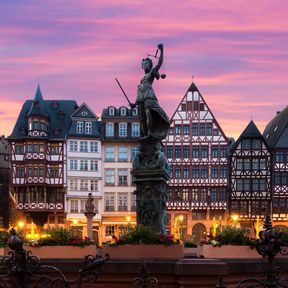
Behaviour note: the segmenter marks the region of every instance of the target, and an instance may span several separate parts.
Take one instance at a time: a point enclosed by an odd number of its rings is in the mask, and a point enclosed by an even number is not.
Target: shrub
[[[146,227],[139,225],[140,226],[132,227],[128,227],[128,228],[125,234],[120,237],[112,236],[112,241],[106,242],[105,244],[109,245],[113,245],[142,244],[149,244],[147,245],[158,244],[165,245],[180,244],[180,240],[175,240],[173,235],[163,234],[156,233],[155,231],[148,227]]]
[[[216,246],[227,245],[237,245],[241,246],[246,245],[253,246],[253,248],[256,244],[256,241],[250,239],[246,230],[240,228],[229,226],[228,226],[218,235],[216,236],[214,240],[217,244]]]

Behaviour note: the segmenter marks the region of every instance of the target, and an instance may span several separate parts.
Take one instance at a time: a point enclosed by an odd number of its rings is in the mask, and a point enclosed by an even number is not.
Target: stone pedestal
[[[93,217],[97,214],[95,213],[91,212],[87,212],[83,214],[86,216],[87,220],[87,237],[90,239],[92,239],[92,233],[93,221]]]
[[[157,232],[161,233],[165,233],[166,216],[167,188],[166,182],[169,178],[170,170],[169,164],[162,151],[162,147],[161,140],[148,138],[140,140],[141,143],[139,151],[133,160],[133,168],[132,173],[133,181],[136,185],[136,189],[134,193],[136,194],[136,204],[137,224],[147,227],[148,226],[152,228]]]

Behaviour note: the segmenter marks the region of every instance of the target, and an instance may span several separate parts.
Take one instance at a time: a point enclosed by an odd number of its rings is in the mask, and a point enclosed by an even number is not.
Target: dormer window
[[[115,115],[115,111],[114,107],[109,107],[108,113],[110,116],[114,116]]]
[[[86,111],[82,111],[81,114],[81,116],[85,116],[84,117],[88,115],[88,112]]]
[[[132,114],[133,116],[137,116],[138,114],[138,110],[139,109],[136,108],[132,109]]]
[[[83,122],[77,122],[77,133],[79,134],[83,134]]]
[[[33,121],[33,129],[38,130],[39,128],[39,122],[37,121]]]
[[[120,107],[120,115],[122,116],[126,116],[126,108],[122,107],[121,109]]]
[[[85,122],[85,134],[92,134],[92,122]]]
[[[46,131],[47,129],[46,123],[45,122],[41,122],[41,130]]]

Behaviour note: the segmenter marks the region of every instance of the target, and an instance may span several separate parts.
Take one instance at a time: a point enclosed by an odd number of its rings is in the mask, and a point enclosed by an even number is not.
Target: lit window
[[[80,191],[88,191],[88,180],[86,179],[80,179]]]
[[[73,213],[78,213],[78,200],[75,200],[71,199],[70,202],[70,212]]]
[[[105,211],[114,211],[115,209],[115,194],[113,193],[105,193]],[[114,232],[113,233],[114,235]]]
[[[128,193],[119,193],[118,196],[118,211],[127,211],[128,209]]]

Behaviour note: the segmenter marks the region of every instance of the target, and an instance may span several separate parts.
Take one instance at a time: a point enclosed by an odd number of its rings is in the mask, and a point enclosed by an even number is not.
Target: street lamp
[[[74,225],[77,225],[79,221],[78,219],[73,219],[73,221],[72,221]]]
[[[20,221],[18,222],[18,226],[21,230],[24,226],[24,222]]]
[[[232,214],[234,215],[231,215],[231,217],[234,223],[235,228],[236,227],[236,223],[239,217],[240,216],[236,214]]]

